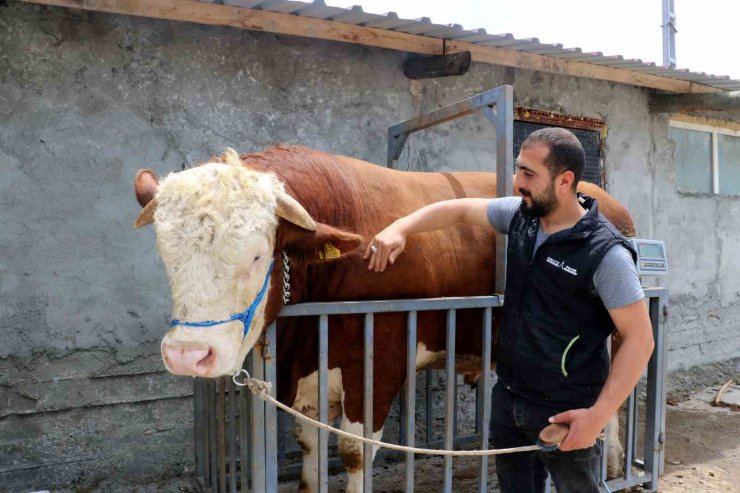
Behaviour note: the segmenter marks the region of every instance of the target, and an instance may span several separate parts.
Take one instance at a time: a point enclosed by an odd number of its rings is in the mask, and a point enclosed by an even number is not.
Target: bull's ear
[[[301,206],[299,202],[285,192],[278,192],[277,197],[277,207],[276,214],[283,219],[308,231],[316,231],[317,227],[316,223],[307,211]]]
[[[147,169],[140,169],[136,174],[134,181],[136,198],[143,209],[137,218],[134,224],[134,228],[138,228],[150,224],[154,221],[154,213],[156,210],[157,203],[154,197],[156,193],[158,185],[158,178],[154,171]]]
[[[277,247],[281,250],[287,250],[290,255],[311,263],[339,260],[351,254],[356,254],[365,241],[362,236],[321,223],[316,223],[316,231],[310,231],[281,220],[277,236]]]

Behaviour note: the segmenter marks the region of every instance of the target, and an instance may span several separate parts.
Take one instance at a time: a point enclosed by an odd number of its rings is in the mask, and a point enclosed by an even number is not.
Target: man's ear
[[[316,263],[339,260],[357,252],[365,241],[362,236],[321,223],[316,222],[316,231],[309,231],[281,219],[277,232],[276,242],[278,250],[286,250],[290,256],[299,258],[309,263]]]

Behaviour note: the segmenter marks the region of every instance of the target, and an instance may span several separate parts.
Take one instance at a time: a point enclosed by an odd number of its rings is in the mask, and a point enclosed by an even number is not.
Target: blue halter
[[[243,338],[245,338],[249,330],[256,308],[262,300],[266,292],[274,262],[271,263],[261,290],[251,305],[243,312],[232,315],[227,319],[218,321],[188,322],[174,319],[170,322],[170,327],[180,326],[195,327],[210,327],[238,320],[243,322],[244,325]]]

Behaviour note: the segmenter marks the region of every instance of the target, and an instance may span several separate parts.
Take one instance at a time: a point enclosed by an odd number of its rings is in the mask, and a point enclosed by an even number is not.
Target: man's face
[[[536,217],[546,216],[556,209],[559,203],[555,188],[555,177],[551,176],[549,169],[545,163],[549,150],[545,145],[535,145],[530,147],[522,149],[517,159],[517,172],[514,184],[514,191],[519,190],[522,196],[522,204],[521,209],[524,214]]]

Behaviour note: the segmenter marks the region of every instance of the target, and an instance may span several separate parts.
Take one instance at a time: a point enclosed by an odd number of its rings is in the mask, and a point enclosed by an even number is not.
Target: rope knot
[[[262,400],[267,400],[271,393],[272,387],[271,383],[251,377],[245,369],[240,369],[233,375],[232,380],[234,384],[240,387],[246,387],[257,397]],[[242,382],[238,382],[238,378],[244,372],[245,378]]]

